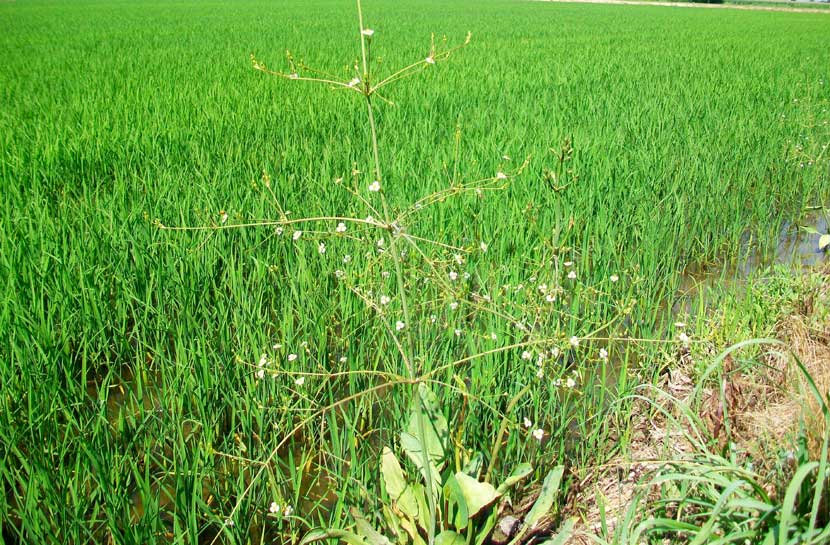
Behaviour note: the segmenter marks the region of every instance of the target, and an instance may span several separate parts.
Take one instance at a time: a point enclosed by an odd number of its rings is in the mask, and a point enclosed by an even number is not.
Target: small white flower
[[[284,230],[285,229],[281,226],[277,226],[275,230],[277,236],[281,236],[283,234]]]
[[[675,322],[674,325],[676,328],[681,329],[685,327],[687,325],[683,322]]]
[[[605,360],[607,360],[609,355],[607,350],[605,348],[601,348],[599,352],[599,355],[600,359]]]
[[[548,287],[547,284],[540,284],[537,289],[538,289],[539,292],[543,294],[547,292]]]
[[[678,336],[678,338],[684,345],[688,345],[690,341],[690,339],[686,333],[685,332],[681,332]]]
[[[376,243],[377,248],[381,248],[385,246],[385,240],[382,236]]]
[[[484,242],[481,242],[479,247],[481,251],[486,253],[488,249],[488,244]]]
[[[559,356],[560,352],[559,348],[555,346],[556,347],[551,348],[549,352],[551,358],[556,358]]]
[[[521,355],[521,359],[524,360],[528,361],[532,359],[532,354],[530,351],[526,350],[524,351],[523,351]]]
[[[229,527],[233,527],[235,523],[234,522],[232,519],[226,519],[225,521],[225,525]]]
[[[451,281],[455,281],[456,280],[458,276],[457,272],[453,271],[450,271],[448,276]]]
[[[391,275],[392,274],[388,271],[382,271],[381,275],[384,279],[388,279]]]
[[[497,334],[494,332],[493,331],[490,335],[491,340],[496,341],[498,338]]]
[[[464,259],[462,255],[458,254],[454,254],[454,259],[456,263],[460,265],[464,263]]]
[[[223,225],[227,221],[229,217],[227,213],[223,211],[220,214],[220,221]]]
[[[573,261],[567,261],[562,264],[566,267],[571,267],[573,265]]]
[[[318,252],[321,254],[325,254],[326,252],[326,244],[322,242],[320,242],[318,246]]]
[[[259,369],[256,374],[257,379],[261,379],[264,378],[265,374],[265,370],[263,369]]]
[[[345,256],[344,254],[343,260],[342,260],[344,264],[350,263],[352,259],[351,255],[347,254]]]
[[[540,441],[543,439],[545,431],[541,428],[537,428],[539,429],[535,429],[532,433],[533,437],[537,440]]]
[[[291,505],[287,505],[284,509],[283,514],[285,517],[291,516],[294,512],[294,510],[292,506]]]
[[[375,222],[375,219],[373,218],[374,217],[370,215],[366,217],[365,221],[370,224]]]
[[[544,368],[543,366],[539,366],[536,373],[536,377],[540,379],[544,378]]]
[[[339,269],[338,269],[334,271],[335,277],[338,279],[343,279],[345,276],[345,272]]]
[[[405,328],[405,324],[404,322],[399,320],[400,321],[396,321],[395,327],[397,331],[400,331],[404,329]]]
[[[454,331],[454,333],[456,337],[460,337],[462,333],[462,330],[457,328]]]
[[[297,354],[292,353],[287,356],[287,360],[290,362],[294,361],[298,358]]]
[[[297,230],[293,232],[292,238],[295,242],[296,241],[300,239],[302,235],[302,231],[298,230]]]
[[[376,192],[380,191],[380,185],[379,181],[375,180],[374,182],[370,184],[368,188],[370,192]]]
[[[615,283],[619,280],[619,276],[615,274],[612,274],[610,277],[610,281],[613,283]]]
[[[431,315],[430,316],[430,323],[434,324],[435,323],[437,322],[437,316],[433,314]]]
[[[464,272],[463,277],[465,280],[469,280],[471,278],[471,274],[468,272]],[[485,295],[484,298],[488,300],[489,300],[489,296]]]
[[[459,303],[454,301],[450,303],[449,306],[451,310],[455,310],[458,308],[459,304]]]
[[[270,506],[269,507],[269,512],[273,514],[279,513],[280,507],[276,502],[271,502]]]
[[[524,416],[523,423],[526,428],[531,428],[533,425],[533,423],[529,418],[525,417]]]
[[[294,380],[295,385],[300,386],[302,386],[303,385],[305,381],[305,377],[303,376],[301,376]]]
[[[361,80],[358,78],[353,78],[348,84],[349,87],[353,87],[357,86],[360,82]]]
[[[266,354],[262,354],[258,364],[259,367],[263,367],[264,366],[268,363]]]
[[[278,350],[282,348],[282,345],[280,343],[276,343],[271,347],[275,350]]]
[[[371,37],[374,33],[374,30],[369,28],[365,28],[367,29],[363,29],[361,33],[365,36]]]
[[[557,387],[561,386],[561,379],[558,378],[553,381],[554,386]]]
[[[347,229],[346,225],[344,222],[340,222],[336,227],[336,232],[341,233],[345,232]]]
[[[568,377],[566,381],[565,386],[568,388],[573,388],[576,386],[576,382],[575,381],[572,377]]]
[[[428,64],[435,64],[435,61],[432,56],[429,56],[424,59],[424,61]]]
[[[380,304],[383,305],[388,305],[391,300],[388,296],[384,295],[381,295],[380,300]]]
[[[552,293],[548,293],[545,298],[548,303],[552,303],[556,300],[556,296]]]
[[[572,271],[569,272],[567,276],[570,279],[575,279],[577,276],[576,272],[572,270]]]
[[[572,336],[569,340],[570,345],[574,347],[575,347],[579,346],[579,342],[580,342],[579,338],[576,336]]]
[[[501,180],[506,179],[507,179],[507,175],[504,173],[500,171],[496,173],[496,178]]]

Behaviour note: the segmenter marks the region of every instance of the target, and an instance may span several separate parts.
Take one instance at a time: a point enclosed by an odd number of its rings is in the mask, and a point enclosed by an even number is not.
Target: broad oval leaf
[[[446,530],[437,535],[434,541],[435,545],[465,545],[466,541],[463,536],[454,531]]]
[[[403,493],[407,485],[402,469],[396,457],[389,447],[384,447],[381,457],[381,470],[382,476],[386,490],[392,500],[397,501]]]
[[[513,471],[499,486],[497,490],[498,493],[503,494],[511,487],[532,473],[533,469],[529,463],[522,463],[516,467]]]

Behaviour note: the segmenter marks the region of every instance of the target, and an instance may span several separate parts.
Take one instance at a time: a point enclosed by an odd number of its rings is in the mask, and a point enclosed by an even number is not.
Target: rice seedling
[[[704,13],[673,15],[659,9],[505,3],[372,3],[364,29],[379,75],[422,58],[420,76],[383,89],[376,118],[384,168],[380,176],[363,150],[373,137],[359,108],[354,58],[351,5],[333,2],[210,6],[148,2],[135,5],[12,3],[0,4],[3,100],[2,112],[0,278],[5,288],[0,313],[0,462],[2,534],[6,542],[257,542],[298,539],[311,528],[346,524],[348,506],[376,506],[378,458],[407,417],[414,376],[431,383],[456,444],[488,453],[493,483],[505,479],[516,465],[531,462],[540,481],[551,467],[593,463],[620,447],[613,430],[628,417],[626,406],[610,401],[660,372],[654,363],[673,319],[664,312],[687,265],[730,259],[748,230],[765,245],[783,221],[827,199],[828,104],[824,20],[808,14]],[[347,84],[339,91],[280,82],[251,72],[248,53],[274,67],[288,45],[304,52],[289,59],[299,70],[311,65]],[[446,48],[472,29],[476,38],[447,71],[426,60]],[[206,231],[169,234],[159,224],[212,226]],[[239,228],[274,217],[270,227]]]

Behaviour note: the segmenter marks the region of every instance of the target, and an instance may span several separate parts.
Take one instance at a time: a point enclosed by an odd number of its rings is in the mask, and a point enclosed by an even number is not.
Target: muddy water
[[[696,265],[688,267],[680,276],[679,284],[672,302],[669,320],[684,314],[690,314],[702,304],[704,309],[715,303],[710,293],[717,290],[730,289],[772,266],[777,265],[789,266],[795,269],[817,267],[830,262],[830,253],[818,249],[820,234],[810,233],[805,227],[820,233],[828,233],[830,226],[828,222],[829,211],[813,211],[799,220],[785,223],[779,233],[774,250],[767,253],[759,252],[748,237],[742,242],[740,258],[730,263],[717,265]]]

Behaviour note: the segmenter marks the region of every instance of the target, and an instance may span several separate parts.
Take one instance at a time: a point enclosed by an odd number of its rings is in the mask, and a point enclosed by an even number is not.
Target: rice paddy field
[[[311,528],[349,526],[349,506],[357,506],[376,523],[388,490],[379,482],[379,457],[385,444],[397,451],[416,382],[428,384],[448,425],[456,466],[478,450],[498,480],[528,462],[538,482],[555,466],[594,467],[627,448],[628,394],[656,379],[678,345],[675,321],[684,320],[692,342],[710,338],[703,303],[677,315],[679,291],[689,271],[717,271],[774,253],[783,227],[820,214],[830,198],[830,15],[510,1],[367,0],[362,9],[373,82],[465,42],[443,62],[421,64],[413,76],[386,87],[372,98],[382,176],[375,171],[365,97],[350,88],[280,78],[252,69],[251,54],[275,72],[308,76],[308,65],[341,82],[362,78],[360,33],[353,1],[134,2],[0,2],[0,309],[0,526],[4,543],[297,543]],[[739,317],[753,334],[751,300]],[[564,504],[577,479],[567,477],[559,503]]]

